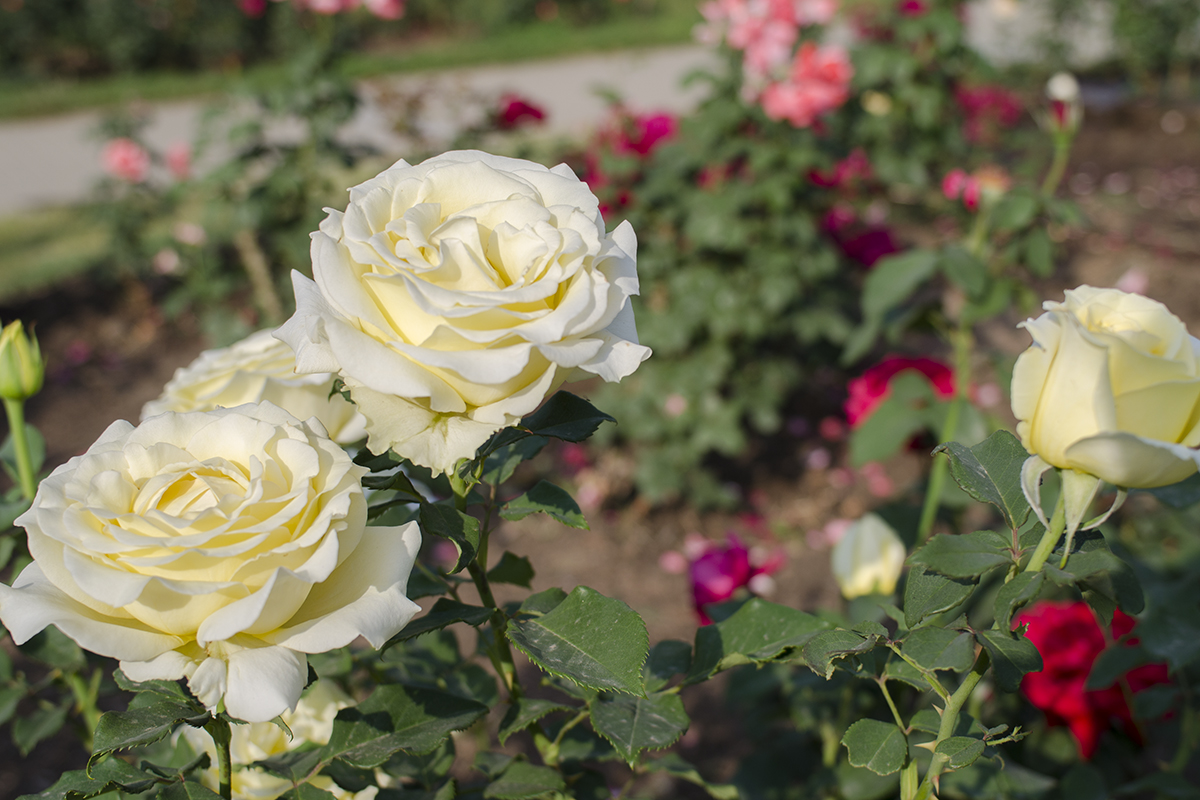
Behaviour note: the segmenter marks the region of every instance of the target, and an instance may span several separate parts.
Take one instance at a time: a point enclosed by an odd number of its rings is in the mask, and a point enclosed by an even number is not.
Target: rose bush
[[[1195,448],[1200,443],[1200,341],[1189,335],[1183,323],[1159,302],[1117,290],[1083,286],[1067,292],[1064,302],[1044,302],[1045,314],[1021,324],[1033,337],[1033,345],[1016,360],[1012,382],[1012,409],[1018,421],[1017,433],[1026,449],[1052,466],[1087,473],[1120,487],[1151,488],[1175,483],[1198,471]]]
[[[33,561],[10,587],[0,585],[0,618],[18,644],[52,624],[89,651],[121,660],[121,669],[134,681],[187,678],[192,692],[211,711],[223,706],[231,716],[250,722],[266,721],[295,705],[307,680],[306,653],[319,653],[347,645],[360,635],[379,647],[420,609],[404,595],[421,537],[415,522],[395,528],[366,527],[366,505],[360,481],[364,471],[319,430],[268,403],[214,411],[158,415],[135,427],[121,420],[113,424],[88,451],[56,469],[40,486],[32,507],[16,521],[26,529]]]
[[[298,311],[276,334],[295,350],[298,372],[337,372],[366,418],[371,451],[388,450],[440,472],[450,471],[459,459],[472,456],[491,434],[528,413],[566,379],[595,375],[614,382],[632,373],[650,351],[639,345],[629,298],[638,292],[635,234],[626,222],[607,235],[595,195],[564,165],[549,169],[533,162],[457,150],[412,166],[402,160],[378,176],[352,189],[346,212],[331,210],[311,240],[314,281],[293,273]]]
[[[335,717],[340,709],[353,705],[353,700],[332,681],[319,680],[306,690],[293,711],[285,711],[280,716],[290,733],[272,721],[233,726],[230,745],[231,761],[234,768],[231,778],[233,798],[240,800],[273,800],[293,788],[293,783],[252,764],[307,746],[327,744],[331,737]],[[179,731],[196,752],[207,752],[213,764],[202,773],[204,784],[214,791],[220,789],[216,749],[211,737],[200,729],[184,725]],[[378,792],[378,787],[370,786],[358,793],[345,791],[329,777],[322,774],[313,780],[313,785],[341,800],[372,800]]]
[[[365,438],[365,421],[354,406],[338,394],[329,394],[334,378],[328,373],[296,375],[295,358],[291,349],[273,336],[271,330],[261,330],[229,347],[205,351],[188,366],[178,369],[159,397],[144,406],[140,415],[143,420],[164,412],[210,411],[219,407],[233,407],[249,403],[270,402],[302,420],[316,416],[335,442],[350,444]]]

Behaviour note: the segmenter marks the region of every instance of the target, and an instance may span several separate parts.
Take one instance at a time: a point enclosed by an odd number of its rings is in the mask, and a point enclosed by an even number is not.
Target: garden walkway
[[[401,138],[391,133],[387,115],[370,86],[389,85],[405,93],[424,92],[430,104],[422,116],[424,133],[434,144],[447,142],[470,115],[506,91],[518,92],[547,110],[546,131],[552,134],[583,134],[604,118],[607,104],[599,91],[614,91],[635,111],[687,111],[705,92],[702,82],[683,87],[682,80],[694,70],[717,65],[718,55],[702,46],[685,45],[644,51],[630,51],[403,76],[369,84],[361,110],[344,132],[345,141],[370,143],[399,159],[409,149]],[[76,202],[85,198],[103,174],[100,165],[101,142],[94,134],[101,114],[91,112],[0,124],[0,216],[43,206]],[[970,6],[969,39],[976,48],[997,63],[1033,59],[1044,26],[1044,3],[1018,3],[1014,0],[978,0]],[[157,104],[146,136],[155,149],[192,140],[203,106],[199,101]],[[1105,20],[1098,18],[1071,36],[1076,62],[1095,62],[1112,51]],[[208,159],[218,162],[223,154],[214,150]],[[289,131],[281,129],[275,134],[285,138]]]

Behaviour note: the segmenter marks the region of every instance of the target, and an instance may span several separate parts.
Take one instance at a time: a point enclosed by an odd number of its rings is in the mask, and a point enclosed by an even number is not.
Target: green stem
[[[919,782],[919,767],[918,763],[915,759],[909,758],[901,771],[900,776],[901,783],[900,788],[900,796],[901,800],[915,800],[917,794]]]
[[[954,370],[955,392],[940,434],[939,442],[949,442],[953,439],[957,431],[963,406],[967,402],[967,389],[969,381],[972,340],[970,331],[960,323],[951,334],[954,351]],[[918,526],[918,543],[924,543],[931,535],[948,474],[949,458],[937,458],[933,464]]]
[[[21,490],[26,500],[32,502],[36,491],[36,484],[24,417],[24,400],[4,399],[4,405],[10,428],[17,465],[18,476]]]
[[[74,672],[64,675],[64,679],[71,690],[76,706],[76,710],[82,717],[86,731],[84,745],[87,750],[92,750],[92,739],[100,718],[101,713],[96,704],[100,681],[103,675],[102,670],[96,669],[89,680],[85,683],[81,675]]]
[[[1024,571],[1029,572],[1035,572],[1041,570],[1058,542],[1065,528],[1065,492],[1061,491],[1048,527],[1042,537]]]
[[[886,679],[881,677],[876,680],[888,706],[898,727],[902,731],[906,731],[907,729],[886,685]]]
[[[1055,148],[1051,165],[1046,175],[1040,192],[1044,198],[1053,197],[1064,175],[1069,159],[1072,136],[1064,134],[1055,136]]]
[[[492,610],[491,617],[493,640],[488,649],[488,655],[507,692],[510,702],[515,703],[523,694],[515,666],[513,655],[506,636],[508,618],[497,602],[491,589],[486,570],[490,530],[491,508],[489,503],[486,516],[481,527],[480,540],[475,557],[468,565],[468,571],[484,605]],[[467,504],[466,497],[472,485],[453,472],[448,476],[454,493],[456,509],[465,511]]]
[[[947,765],[949,758],[943,754],[936,752],[936,747],[951,737],[957,725],[959,714],[990,666],[990,658],[986,649],[981,649],[970,673],[965,676],[963,681],[951,696],[943,711],[938,733],[934,743],[934,754],[927,772],[916,793],[916,800],[928,800],[934,796],[934,787],[938,778]]]
[[[205,729],[212,738],[216,748],[219,786],[219,792],[225,800],[232,800],[232,788],[231,733],[231,727],[228,721],[219,717],[213,717],[204,725]]]

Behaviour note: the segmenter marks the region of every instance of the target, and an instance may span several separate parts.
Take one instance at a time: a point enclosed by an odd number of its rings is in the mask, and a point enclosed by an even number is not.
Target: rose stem
[[[971,336],[969,330],[959,324],[952,334],[955,357],[954,370],[955,392],[941,431],[940,442],[950,442],[957,431],[962,406],[966,402],[971,348]],[[949,457],[936,459],[931,470],[918,528],[918,543],[924,543],[931,535],[949,467]]]
[[[210,718],[204,727],[213,740],[216,748],[219,782],[219,793],[226,800],[232,800],[231,776],[232,772],[231,753],[231,727],[228,721],[216,716]]]
[[[1043,567],[1057,543],[1065,527],[1065,492],[1060,490],[1060,492],[1050,523],[1024,571],[1029,572],[1036,572]]]
[[[937,737],[934,743],[935,752],[927,772],[916,794],[917,800],[929,800],[933,795],[934,783],[949,762],[949,757],[942,753],[936,752],[936,746],[948,739],[954,734],[959,714],[976,687],[990,667],[990,658],[986,648],[981,648],[971,672],[966,675],[962,683],[951,696],[943,711]]]
[[[490,659],[508,693],[510,702],[516,702],[523,693],[516,671],[513,656],[506,637],[507,617],[499,607],[491,590],[486,570],[491,514],[491,504],[489,503],[481,526],[480,541],[475,557],[468,565],[468,570],[484,605],[492,610],[491,617],[493,640],[488,649]],[[455,506],[461,512],[465,512],[467,495],[471,486],[454,471],[448,475],[455,498]]]
[[[24,400],[15,400],[5,398],[4,404],[9,423],[17,466],[18,476],[21,490],[26,500],[32,501],[36,492],[36,485],[24,418]]]

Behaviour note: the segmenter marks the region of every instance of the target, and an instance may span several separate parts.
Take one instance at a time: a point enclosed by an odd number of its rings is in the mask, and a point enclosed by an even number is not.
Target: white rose
[[[907,555],[905,546],[895,531],[878,515],[869,513],[848,527],[834,546],[831,553],[831,569],[843,596],[848,599],[872,594],[891,595],[894,591]]]
[[[361,634],[376,648],[401,629],[420,608],[404,595],[421,534],[413,522],[398,528],[366,528],[366,506],[360,482],[364,470],[321,431],[268,403],[214,411],[157,415],[135,428],[125,421],[114,423],[88,451],[56,469],[40,486],[31,508],[16,521],[28,531],[29,550],[35,559],[9,588],[0,584],[0,618],[18,644],[52,624],[88,650],[121,660],[121,669],[134,681],[187,678],[192,692],[210,711],[223,705],[232,716],[250,722],[267,721],[296,704],[307,678],[306,655],[345,646]]]
[[[532,411],[563,381],[596,375],[613,382],[631,374],[650,352],[638,343],[629,297],[637,293],[636,238],[628,222],[606,235],[595,195],[563,164],[551,170],[535,163],[472,151],[449,152],[412,167],[403,160],[373,179],[352,189],[346,213],[333,210],[312,237],[313,281],[293,273],[298,311],[276,334],[294,348],[299,372],[337,372],[368,421],[369,449],[379,453],[389,448],[421,465],[448,472],[460,458],[470,457],[492,433]]]
[[[234,769],[231,777],[232,795],[238,800],[273,800],[293,788],[292,782],[249,765],[296,749],[306,744],[324,745],[329,742],[335,718],[339,710],[353,704],[352,700],[333,681],[319,680],[309,687],[292,711],[285,711],[279,716],[292,734],[290,738],[283,728],[272,721],[233,726],[231,730],[230,755]],[[219,786],[216,749],[211,736],[201,729],[184,726],[179,732],[197,752],[207,752],[214,764],[202,774],[203,783],[216,792]],[[331,793],[340,800],[372,800],[379,790],[375,787],[369,787],[358,794],[343,790],[324,775],[312,779],[311,784]]]
[[[142,420],[166,412],[208,411],[220,407],[232,407],[249,403],[267,402],[274,403],[302,421],[316,416],[334,440],[342,444],[351,444],[365,438],[365,420],[355,407],[339,394],[329,395],[334,378],[330,373],[296,374],[294,353],[288,346],[274,337],[271,330],[261,330],[228,347],[204,351],[191,364],[176,371],[158,399],[146,403],[141,412]]]
[[[1063,303],[1046,301],[1044,315],[1021,324],[1033,337],[1033,345],[1016,360],[1012,382],[1012,408],[1018,421],[1017,432],[1025,448],[1051,466],[1087,473],[1122,488],[1152,488],[1177,482],[1197,471],[1195,447],[1200,444],[1200,341],[1189,335],[1183,323],[1159,302],[1117,290],[1083,286],[1067,292]]]

